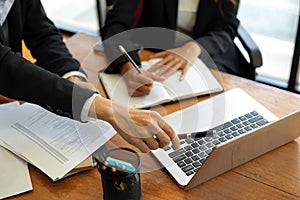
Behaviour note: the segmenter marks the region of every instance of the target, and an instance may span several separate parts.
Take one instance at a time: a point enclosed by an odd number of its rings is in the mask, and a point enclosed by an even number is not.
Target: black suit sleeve
[[[57,114],[80,120],[80,116],[83,105],[88,98],[91,97],[94,92],[79,87],[69,81],[62,78],[55,74],[41,68],[24,59],[20,54],[14,53],[7,47],[0,44],[0,93],[8,97],[28,102],[37,104]]]
[[[47,17],[45,12],[41,4],[40,0],[21,0],[21,8],[13,8],[16,10],[11,10],[11,12],[17,12],[18,9],[21,9],[23,24],[23,35],[22,35],[27,47],[29,48],[33,57],[37,59],[37,63],[36,64],[51,72],[55,73],[61,76],[66,73],[70,71],[78,71],[80,66],[79,62],[73,58],[67,49],[62,39],[61,35],[59,31],[54,25],[52,21]]]

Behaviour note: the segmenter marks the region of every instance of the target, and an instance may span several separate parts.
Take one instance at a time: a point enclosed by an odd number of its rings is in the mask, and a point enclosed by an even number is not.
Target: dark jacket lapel
[[[0,26],[0,38],[1,44],[5,45],[5,40],[2,28],[2,26]]]
[[[21,9],[20,1],[19,0],[15,0],[15,1],[8,16],[8,21],[9,31],[10,45],[12,50],[16,52],[21,52],[22,48],[22,47],[19,41],[23,40],[22,39],[22,27],[23,27],[22,23],[22,19],[23,19],[21,14],[23,13]]]
[[[166,11],[169,24],[171,29],[176,30],[177,24],[177,16],[178,4],[178,0],[163,0],[165,4],[165,7]]]

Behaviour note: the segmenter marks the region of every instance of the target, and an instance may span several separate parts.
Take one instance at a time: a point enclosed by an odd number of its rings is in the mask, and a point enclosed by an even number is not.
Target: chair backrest
[[[238,53],[243,56],[240,56],[240,61],[241,65],[245,65],[250,68],[254,73],[253,78],[249,78],[251,79],[255,79],[256,74],[255,70],[257,69],[255,68],[261,67],[263,63],[263,60],[261,52],[258,46],[253,39],[248,31],[242,26],[242,22],[240,19],[240,23],[237,32],[237,38],[239,42],[242,45],[237,45],[239,51]],[[237,13],[240,7],[240,2],[239,2],[237,10]]]
[[[99,30],[100,32],[102,28],[104,24],[106,15],[106,6],[107,8],[106,4],[107,6],[106,1],[108,0],[96,0],[97,10],[98,22],[99,26]],[[98,34],[101,35],[100,33]]]
[[[259,48],[254,41],[249,33],[243,28],[241,24],[240,24],[237,31],[237,36],[234,41],[234,49],[230,49],[228,53],[230,55],[235,55],[234,57],[229,60],[228,60],[229,65],[231,62],[237,71],[236,74],[237,75],[248,79],[255,80],[256,76],[256,68],[261,66],[262,64],[262,58],[261,53]],[[225,56],[225,60],[227,58],[226,57],[227,53]]]
[[[251,36],[241,24],[240,24],[238,28],[238,32],[237,34],[238,38],[249,55],[250,63],[254,68],[256,68],[262,66],[262,56],[259,48],[252,38]]]

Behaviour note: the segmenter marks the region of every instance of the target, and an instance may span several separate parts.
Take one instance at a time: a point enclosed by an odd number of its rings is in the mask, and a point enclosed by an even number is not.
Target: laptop
[[[250,96],[240,88],[235,88],[189,107],[166,116],[165,118],[173,127],[177,133],[188,133],[215,130],[213,135],[199,138],[189,138],[181,140],[181,148],[176,150],[171,146],[164,149],[160,149],[152,151],[153,154],[160,162],[174,179],[181,188],[189,189],[194,187],[233,168],[291,141],[300,136],[300,130],[299,126],[300,118],[300,110],[280,119],[273,114],[262,105]]]

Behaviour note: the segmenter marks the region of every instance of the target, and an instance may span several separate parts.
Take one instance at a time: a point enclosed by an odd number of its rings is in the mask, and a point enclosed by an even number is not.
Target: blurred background
[[[291,69],[299,21],[300,0],[240,0],[240,4],[238,17],[244,27],[250,34],[261,50],[263,59],[263,66],[257,69],[257,76],[255,80],[288,90],[288,85],[291,73]],[[52,1],[41,0],[48,15],[60,29],[71,33],[82,32],[92,35],[99,35],[99,26],[97,10],[97,5],[95,0],[50,0]],[[296,92],[300,92],[300,79],[299,70],[296,77],[296,84],[294,88]],[[299,55],[294,59],[299,60]],[[299,68],[299,62],[297,67]]]

